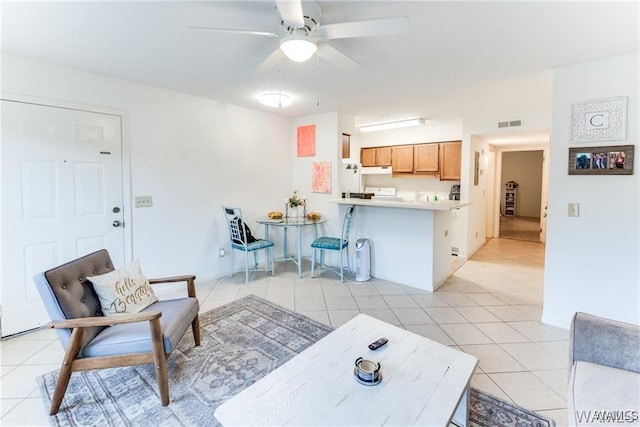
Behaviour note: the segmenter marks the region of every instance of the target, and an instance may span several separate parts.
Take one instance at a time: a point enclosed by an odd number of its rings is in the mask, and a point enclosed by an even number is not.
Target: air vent
[[[498,128],[517,127],[522,126],[522,120],[519,119],[517,120],[504,121],[498,122]]]

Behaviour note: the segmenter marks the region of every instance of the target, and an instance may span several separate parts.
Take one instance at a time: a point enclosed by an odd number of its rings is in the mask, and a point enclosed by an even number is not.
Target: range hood
[[[386,174],[391,175],[392,173],[392,168],[389,166],[385,167],[362,167],[360,172],[364,175],[368,175],[367,174],[371,175],[375,174],[380,175]]]

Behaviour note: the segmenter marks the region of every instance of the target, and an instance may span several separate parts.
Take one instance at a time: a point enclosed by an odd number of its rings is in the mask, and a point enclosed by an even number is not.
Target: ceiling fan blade
[[[210,27],[200,26],[188,26],[189,29],[203,30],[223,33],[240,34],[254,35],[272,37],[279,37],[279,34],[271,32],[254,31],[250,30],[230,29]]]
[[[317,55],[318,55],[332,64],[336,66],[345,70],[353,70],[359,67],[360,64],[348,56],[332,46],[326,43],[319,43],[318,48]]]
[[[410,28],[410,21],[405,15],[400,17],[395,17],[361,21],[322,25],[317,31],[326,39],[333,39],[363,37],[402,34],[408,33]]]
[[[304,25],[304,17],[303,13],[301,0],[275,0],[276,5],[278,10],[279,11],[283,21],[297,28],[302,28]]]
[[[266,72],[276,67],[276,66],[281,59],[282,53],[280,49],[276,48],[256,69],[256,73],[261,73]]]

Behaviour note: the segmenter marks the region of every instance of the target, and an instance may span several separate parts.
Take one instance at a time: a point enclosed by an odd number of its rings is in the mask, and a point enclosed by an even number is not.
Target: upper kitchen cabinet
[[[439,172],[439,144],[419,144],[414,146],[413,152],[414,156],[414,164],[413,171],[416,173],[428,173],[433,174]]]
[[[440,180],[454,180],[459,181],[461,177],[461,149],[462,145],[461,141],[455,141],[451,142],[439,143],[440,149]]]
[[[391,147],[388,146],[384,147],[369,147],[361,149],[361,163],[363,167],[382,167],[391,166]]]
[[[394,174],[399,173],[414,173],[414,145],[407,145],[405,146],[396,146],[392,147],[391,154],[391,159],[392,171]]]
[[[380,147],[361,147],[361,162],[363,167],[368,167],[369,172],[364,169],[362,173],[390,173],[395,177],[414,177],[437,178],[441,180],[460,180],[461,166],[461,141],[449,141],[438,143],[427,143],[408,145],[400,145]],[[388,170],[391,165],[391,171]]]

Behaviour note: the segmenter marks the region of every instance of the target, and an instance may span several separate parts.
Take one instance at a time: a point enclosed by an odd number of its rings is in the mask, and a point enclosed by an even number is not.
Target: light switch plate
[[[579,203],[568,203],[568,209],[567,213],[569,217],[579,217]]]
[[[139,196],[135,197],[135,208],[152,207],[153,205],[153,201],[152,196]]]

